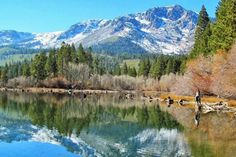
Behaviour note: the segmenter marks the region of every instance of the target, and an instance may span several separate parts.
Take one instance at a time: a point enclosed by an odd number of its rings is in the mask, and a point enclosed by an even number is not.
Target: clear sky
[[[206,6],[208,12],[211,17],[215,17],[215,10],[219,0],[0,0],[0,30],[8,30],[10,29],[19,31],[34,32],[43,32],[60,31],[68,29],[72,25],[76,23],[90,19],[111,19],[118,16],[126,15],[130,13],[144,12],[147,9],[159,6],[168,6],[176,4],[182,5],[184,8],[198,12],[203,4]]]

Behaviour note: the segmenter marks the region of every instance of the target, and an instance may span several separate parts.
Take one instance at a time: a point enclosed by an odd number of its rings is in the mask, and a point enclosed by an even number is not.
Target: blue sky
[[[203,4],[205,5],[210,16],[214,17],[215,10],[219,0],[2,0],[0,3],[0,30],[8,30],[10,29],[19,31],[34,32],[42,32],[59,31],[68,29],[72,24],[90,19],[111,19],[118,16],[126,15],[132,13],[142,12],[150,8],[161,6],[167,6],[177,4],[181,5],[187,9],[192,10],[198,12]]]

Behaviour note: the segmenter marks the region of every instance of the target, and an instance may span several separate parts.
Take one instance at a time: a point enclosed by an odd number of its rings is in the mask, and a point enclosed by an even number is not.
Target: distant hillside
[[[22,61],[26,59],[30,59],[36,54],[40,51],[39,50],[23,48],[9,47],[10,46],[6,47],[0,47],[0,66],[5,65],[7,63],[19,61]]]

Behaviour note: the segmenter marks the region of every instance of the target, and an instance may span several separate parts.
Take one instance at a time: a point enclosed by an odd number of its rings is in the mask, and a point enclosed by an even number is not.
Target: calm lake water
[[[118,95],[91,95],[82,100],[79,96],[53,95],[41,95],[22,93],[23,94],[9,93],[0,93],[0,157],[81,157],[94,156],[109,157],[137,157],[141,156],[172,157],[234,157],[236,153],[236,119],[231,115],[220,113],[213,113],[201,116],[200,124],[197,128],[194,123],[194,118],[195,112],[192,108],[175,105],[168,107],[164,104],[159,104],[155,102],[150,103],[139,100],[120,100]]]

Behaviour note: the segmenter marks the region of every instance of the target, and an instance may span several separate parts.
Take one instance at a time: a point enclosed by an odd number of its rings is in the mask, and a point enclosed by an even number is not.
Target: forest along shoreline
[[[139,91],[131,90],[106,90],[100,89],[102,90],[96,89],[73,89],[55,88],[42,88],[38,87],[20,88],[8,88],[2,87],[1,89],[0,87],[0,92],[12,92],[23,93],[27,93],[50,94],[64,94],[73,95],[81,93],[88,94],[115,94],[119,93],[128,94],[135,94],[139,93]]]
[[[10,92],[23,93],[46,94],[56,94],[56,95],[60,94],[79,97],[77,98],[82,99],[86,99],[89,95],[92,96],[98,96],[111,94],[113,95],[117,95],[120,100],[123,99],[134,100],[134,99],[143,101],[144,103],[147,102],[152,102],[160,104],[166,104],[169,109],[172,105],[178,105],[178,107],[186,107],[196,109],[194,110],[199,111],[195,113],[200,113],[206,114],[212,112],[217,112],[228,113],[234,117],[236,117],[236,100],[233,100],[221,98],[206,96],[201,100],[200,107],[194,96],[181,96],[175,95],[171,93],[167,93],[155,91],[148,91],[126,90],[92,90],[86,89],[82,90],[76,89],[68,89],[48,88],[0,88],[0,92]]]
[[[120,95],[119,99],[140,99],[143,101],[155,102],[153,101],[167,102],[168,97],[172,98],[174,102],[174,103],[178,104],[181,106],[187,106],[185,105],[191,106],[195,105],[195,97],[193,96],[176,95],[176,94],[169,92],[154,91],[148,90],[106,90],[100,89],[102,90],[88,89],[74,89],[52,88],[41,88],[37,87],[21,88],[10,88],[0,87],[0,92],[10,92],[23,93],[44,94],[57,94],[74,95],[83,94],[87,95],[96,94],[100,95],[109,94],[118,94]],[[202,102],[203,104],[212,105],[216,105],[220,103],[221,102],[233,107],[235,107],[236,105],[236,100],[233,99],[221,98],[213,96],[203,96],[202,98]],[[182,101],[182,103],[179,102]]]

